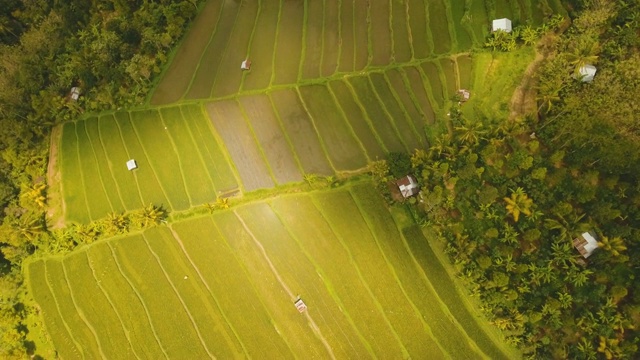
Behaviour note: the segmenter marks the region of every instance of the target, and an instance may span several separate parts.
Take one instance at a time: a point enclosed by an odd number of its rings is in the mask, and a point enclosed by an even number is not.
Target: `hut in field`
[[[596,67],[590,64],[587,64],[583,66],[578,70],[577,78],[578,78],[583,82],[588,82],[586,83],[592,82],[594,78],[597,71]]]
[[[137,169],[138,166],[136,161],[133,159],[129,159],[126,164],[129,171],[131,171],[135,169]]]
[[[418,194],[419,192],[419,185],[416,179],[411,175],[407,175],[399,179],[395,182],[401,194],[403,199],[406,199]]]
[[[509,33],[512,31],[512,23],[510,19],[506,18],[500,18],[502,19],[497,19],[493,20],[492,25],[492,32],[495,32],[501,30],[506,32]]]
[[[241,69],[244,70],[250,70],[251,65],[251,61],[247,59],[245,59],[241,64]]]
[[[460,102],[463,103],[469,100],[470,98],[470,91],[466,89],[459,89],[458,92],[458,94],[460,98]]]
[[[76,101],[78,100],[81,93],[81,89],[78,87],[74,87],[76,86],[72,87],[68,96],[70,100]]]
[[[592,232],[584,232],[578,237],[573,240],[573,245],[578,251],[585,259],[589,257],[593,252],[593,251],[599,247],[595,234]]]

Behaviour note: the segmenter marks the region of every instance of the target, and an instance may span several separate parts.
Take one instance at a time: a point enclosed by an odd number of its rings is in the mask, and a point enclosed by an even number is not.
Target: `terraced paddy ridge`
[[[462,303],[448,276],[434,255],[418,227],[399,229],[380,196],[369,182],[361,182],[344,188],[275,198],[147,230],[141,233],[99,242],[61,258],[50,258],[33,261],[27,266],[30,288],[42,311],[47,328],[61,357],[66,359],[85,358],[131,359],[136,358],[222,358],[243,357],[266,358],[447,358],[509,358],[484,332],[480,324]],[[293,304],[299,295],[307,305],[307,312],[299,313]]]

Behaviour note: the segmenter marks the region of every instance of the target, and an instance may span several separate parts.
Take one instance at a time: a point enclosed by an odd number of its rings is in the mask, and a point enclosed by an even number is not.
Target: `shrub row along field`
[[[217,196],[238,188],[235,175],[224,151],[215,137],[208,119],[200,106],[186,105],[178,107],[111,114],[64,125],[61,139],[60,166],[62,177],[62,187],[66,210],[65,219],[73,222],[84,223],[101,218],[111,212],[123,212],[138,209],[151,203],[175,210],[182,210],[214,200]],[[137,161],[138,169],[129,172],[126,164],[129,159]]]
[[[409,151],[427,146],[424,128],[435,121],[436,112],[442,112],[443,102],[463,86],[473,87],[472,73],[474,64],[468,55],[455,57],[356,76],[351,76],[311,85],[281,89],[262,94],[241,96],[236,99],[216,101],[206,104],[204,110],[198,105],[187,105],[112,114],[63,125],[61,156],[62,185],[66,208],[66,220],[83,223],[103,217],[111,211],[119,212],[133,210],[150,203],[166,206],[169,210],[182,210],[214,200],[216,196],[238,188],[249,191],[302,180],[304,174],[330,175],[341,172],[362,169],[369,161],[385,158],[390,151]],[[139,168],[130,173],[125,164],[128,159],[135,159]],[[234,175],[234,168],[241,180],[239,185]]]
[[[447,290],[451,280],[431,251],[421,232],[416,227],[399,231],[383,200],[370,183],[359,183],[350,187],[304,195],[285,196],[270,201],[253,203],[217,213],[147,230],[143,233],[96,243],[65,257],[36,260],[26,267],[32,292],[44,315],[44,320],[60,356],[66,359],[83,358],[228,358],[244,356],[262,358],[348,358],[419,358],[429,354],[429,358],[507,358],[486,335],[465,308],[455,291]],[[298,313],[293,303],[299,294],[309,307],[305,314]]]
[[[474,45],[482,45],[490,29],[490,19],[497,17],[509,17],[517,24],[526,22],[541,23],[543,16],[561,8],[558,0],[478,0],[456,1],[441,0],[347,1],[317,1],[311,2],[289,1],[243,0],[239,1],[209,1],[179,48],[171,65],[151,98],[151,104],[158,105],[171,103],[184,99],[204,99],[217,98],[320,78],[372,69],[466,51]],[[251,72],[240,72],[240,63],[247,58],[252,60]]]

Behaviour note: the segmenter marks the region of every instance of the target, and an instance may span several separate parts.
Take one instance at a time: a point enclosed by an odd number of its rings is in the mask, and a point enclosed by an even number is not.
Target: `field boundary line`
[[[304,110],[311,121],[312,124],[320,143],[322,149],[329,164],[335,173],[337,173],[337,170],[328,154],[325,143],[316,125],[316,122],[313,117],[309,111],[307,106],[299,89],[299,86],[295,86],[296,92]]]
[[[220,20],[224,11],[224,2],[220,7],[220,11],[216,20],[216,24],[210,36],[206,46],[202,52],[199,59],[196,67],[194,68],[193,73],[185,91],[180,97],[178,101],[183,100],[188,93],[192,86],[196,75],[201,65],[207,51],[211,45],[213,39],[217,33]],[[198,15],[202,14],[201,11]],[[187,30],[191,32],[191,29]],[[173,62],[173,59],[170,61]]]
[[[186,177],[183,166],[178,149],[173,138],[167,130],[167,136],[171,144],[171,148],[172,148],[176,156],[180,170],[182,181],[187,197],[189,200],[190,207],[194,207],[194,205],[186,183]],[[164,120],[161,109],[156,109],[156,113],[160,116],[160,121],[166,130],[167,126]]]
[[[301,51],[299,64],[298,69],[298,75],[296,79],[296,84],[300,83],[302,79],[304,70],[304,65],[306,58],[306,46],[307,48],[306,39],[307,32],[308,12],[308,8],[309,6],[307,1],[304,1],[304,12],[302,26],[302,32]],[[287,85],[292,87],[296,87],[295,83],[294,85]]]
[[[385,71],[381,73],[389,90],[392,94],[398,105],[401,109],[407,121],[413,132],[417,137],[420,144],[421,142],[422,136],[415,126],[415,122],[411,118],[403,102],[398,95],[396,90],[391,83],[387,76]]]
[[[269,172],[269,174],[275,186],[279,184],[276,180],[273,170],[264,150],[259,140],[256,135],[255,131],[243,106],[237,98],[235,102],[239,109],[242,114],[242,117],[248,128],[251,134],[253,140],[258,149],[263,160]]]
[[[411,60],[414,61],[416,60],[415,53],[414,45],[413,36],[412,30],[410,24],[411,24],[410,19],[410,9],[409,0],[403,0],[405,11],[406,25],[406,29],[409,43],[410,47],[411,56]]]
[[[446,74],[444,73],[444,69],[441,62],[442,58],[432,62],[438,69],[438,77],[440,80],[442,86],[444,102],[445,104],[451,100],[451,98],[449,95],[449,91],[451,90],[455,92],[458,90],[456,89],[449,89],[447,78]],[[457,69],[457,64],[450,56],[446,58],[456,64]],[[431,84],[429,81],[429,85],[431,89]],[[425,76],[426,78],[426,73],[423,72]],[[455,72],[453,75],[456,76]],[[422,67],[419,68],[422,70]]]
[[[120,185],[114,175],[113,165],[111,160],[108,155],[102,137],[102,133],[100,127],[100,120],[103,116],[98,116],[95,121],[97,122],[98,135],[98,139],[97,139],[100,143],[100,147],[107,161],[107,165],[109,169],[109,174],[114,182],[120,199],[122,204],[125,211],[129,211],[126,206],[120,189]],[[113,120],[115,123],[115,116]]]
[[[340,59],[341,61],[343,43],[342,38],[342,17],[341,19],[342,11],[342,6],[343,0],[339,0],[338,3],[338,12],[337,16],[338,22],[338,30],[337,34],[338,42],[338,50],[337,55],[336,66],[333,72],[332,71],[332,75],[338,72],[340,68]],[[323,28],[324,26],[324,20],[323,22]]]
[[[316,209],[333,234],[340,244],[342,248],[347,254],[351,264],[355,270],[362,284],[378,310],[382,316],[386,325],[388,326],[401,349],[403,358],[408,359],[410,356],[402,340],[389,320],[382,306],[372,291],[368,283],[364,278],[361,271],[350,250],[345,244],[343,236],[338,233],[327,217],[326,213],[318,203],[316,196],[310,196],[312,204]],[[348,191],[342,191],[347,193],[351,199],[351,197]]]
[[[164,276],[167,281],[182,305],[192,324],[203,347],[211,359],[217,358],[212,354],[208,348],[192,315],[177,289],[174,284],[171,280],[166,270],[162,264],[157,254],[153,250],[149,244],[149,243],[144,232],[141,234],[147,248],[152,255],[156,261]]]
[[[127,158],[131,160],[131,155],[129,149],[126,144],[126,141],[124,140],[123,133],[122,129],[115,115],[113,120],[116,124],[118,128],[119,132],[120,140],[124,149],[127,154]],[[145,200],[142,194],[139,181],[137,175],[134,171],[133,173],[133,177],[135,181],[140,199],[140,202],[143,208],[145,205]],[[130,112],[126,110],[127,117],[130,122]]]
[[[433,32],[430,27],[430,14],[431,12],[430,7],[430,3],[427,1],[424,2],[424,8],[426,23],[426,29],[427,37],[429,41],[430,49],[430,54],[434,56],[440,55],[436,53],[434,39],[432,34]]]
[[[55,303],[57,311],[60,316],[60,318],[63,323],[66,330],[77,349],[81,353],[82,358],[86,359],[84,351],[82,347],[75,338],[67,322],[61,312],[58,300],[52,287],[47,269],[47,261],[57,261],[55,260],[47,260],[43,259],[44,267],[44,275],[45,281]]]
[[[388,23],[390,38],[390,63],[398,63],[396,62],[395,53],[395,40],[394,36],[393,17],[393,0],[388,0],[388,7],[389,11],[388,18]]]
[[[138,142],[143,151],[144,155],[153,174],[158,183],[161,190],[170,207],[174,210],[174,207],[163,185],[158,176],[155,168],[150,160],[149,153],[142,141],[137,128],[131,116],[131,112],[128,110],[129,116],[129,121],[133,130],[133,132],[136,136]],[[156,108],[152,110],[158,113],[159,112]],[[186,188],[185,191],[186,194]]]
[[[326,7],[326,1],[328,0],[322,0],[322,29],[321,33],[320,50],[321,48],[320,54],[320,58],[318,62],[318,73],[319,77],[323,77],[323,69],[325,42],[325,29]]]
[[[356,71],[357,57],[357,49],[356,42],[357,44],[356,19],[356,8],[355,1],[357,0],[351,0],[352,13],[351,26],[353,42],[353,50],[352,48],[353,55],[353,59],[352,68],[354,72]]]
[[[456,83],[456,85],[457,89],[461,89],[460,71],[459,68],[458,59],[459,55],[455,54],[457,55],[452,55],[451,60],[455,63],[454,72]]]
[[[111,298],[102,285],[100,279],[99,281],[96,275],[95,268],[93,267],[92,262],[88,255],[87,251],[83,251],[88,265],[91,270],[92,276],[103,294],[109,303],[112,309],[116,315],[120,323],[126,338],[132,351],[136,358],[141,359],[141,357],[137,354],[129,335],[129,331],[125,325],[120,314],[114,304]]]
[[[334,103],[338,109],[343,118],[343,121],[349,129],[351,134],[358,144],[361,150],[366,156],[368,162],[371,162],[371,157],[368,153],[362,142],[353,128],[348,118],[331,87],[327,83],[326,87]]]
[[[292,301],[296,299],[294,294],[284,281],[270,259],[264,247],[249,228],[242,217],[238,214],[235,208],[233,212],[245,230],[253,240],[262,253],[272,272],[284,290],[290,297]],[[313,330],[316,335],[321,341],[325,347],[332,359],[336,359],[336,358],[330,345],[311,316],[308,312],[304,312],[304,315],[310,323]]]
[[[477,353],[481,357],[486,356],[474,340],[470,338],[464,327],[460,324],[455,316],[451,312],[451,311],[440,296],[426,273],[425,269],[420,264],[417,260],[407,241],[403,232],[399,230],[405,249],[409,254],[414,265],[420,277],[425,280],[425,284],[433,293],[437,297],[439,306],[443,313],[448,317],[450,322],[459,330],[461,334],[467,341],[470,346],[470,349]]]
[[[208,175],[208,180],[214,191],[217,198],[218,191],[213,180],[213,174],[210,173],[203,156],[202,151],[197,144],[192,132],[191,127],[188,123],[185,116],[183,106],[179,105],[178,107],[182,118],[183,126],[188,133],[192,143],[196,150],[198,155],[198,157],[202,166],[205,170]],[[216,169],[217,171],[217,167],[214,161],[211,161]]]
[[[451,42],[451,46],[450,53],[454,53],[461,50],[459,47],[458,37],[458,33],[455,28],[454,22],[457,20],[453,18],[453,13],[451,9],[449,1],[437,0],[442,2],[445,9],[445,14],[447,18],[447,24],[449,31]],[[510,1],[511,4],[514,1]]]
[[[43,259],[39,260],[42,261],[44,266],[44,272],[43,276],[49,292],[55,304],[56,310],[65,329],[67,333],[75,348],[73,351],[80,354],[83,359],[86,359],[84,351],[73,335],[60,309],[57,298],[52,288],[47,271],[47,260]],[[53,259],[48,261],[54,261]]]
[[[152,321],[147,307],[140,294],[126,274],[123,272],[122,267],[118,260],[112,245],[108,240],[107,244],[110,250],[112,258],[113,258],[119,272],[125,280],[129,285],[132,290],[136,295],[139,301],[145,312],[146,316],[155,338],[161,349],[166,358],[168,359],[170,358],[167,353],[159,338]]]
[[[271,105],[273,111],[275,115],[276,120],[278,123],[280,129],[283,134],[288,145],[289,149],[293,155],[295,161],[301,174],[304,176],[305,172],[296,150],[295,149],[288,133],[285,128],[281,118],[278,110],[274,102],[270,93],[264,94],[267,96]]]
[[[366,224],[376,243],[378,250],[384,259],[386,264],[408,302],[409,303],[427,332],[437,345],[440,350],[446,355],[452,358],[450,354],[443,348],[438,339],[433,333],[431,328],[424,318],[424,316],[414,302],[409,296],[397,274],[394,266],[390,262],[384,251],[380,245],[380,241],[377,234],[372,228],[371,221],[362,211],[361,205],[354,194],[349,189],[349,193],[355,204],[358,208]]]
[[[415,107],[427,122],[428,119],[427,114],[424,112],[416,94],[414,92],[411,86],[411,84],[403,67],[396,70],[399,73],[405,88],[410,97]],[[430,96],[428,94],[428,100],[434,112],[434,114],[438,114],[440,111],[438,104],[434,104]]]
[[[433,96],[433,90],[431,86],[429,79],[422,69],[422,66],[416,66],[414,67],[419,74],[422,79],[422,86],[426,93],[429,101],[434,109],[438,109],[438,112],[444,111],[446,107],[446,103],[448,99],[446,98],[446,94],[443,93],[443,103],[441,104],[438,103]],[[442,69],[438,66],[439,72],[438,76],[443,87],[443,89],[446,88],[446,82],[442,81],[441,73]],[[437,65],[435,61],[427,60],[427,61],[431,62],[435,65]],[[414,91],[411,89],[412,93]],[[439,107],[442,106],[442,108]]]
[[[276,28],[274,36],[274,40],[272,56],[271,63],[271,74],[268,85],[267,84],[267,89],[271,88],[275,79],[276,69],[276,61],[277,57],[276,57],[278,46],[277,47],[278,42],[278,38],[280,33],[280,25],[283,9],[283,0],[279,0],[279,4],[277,21]]]
[[[231,330],[234,336],[239,343],[244,353],[248,358],[249,354],[245,346],[233,325],[229,320],[226,315],[217,298],[214,293],[211,289],[208,283],[200,271],[198,267],[193,261],[186,249],[179,235],[173,227],[169,226],[172,236],[176,241],[179,245],[182,251],[195,271],[202,282],[213,299],[221,314],[224,319]]]
[[[89,121],[92,119],[85,119],[84,122],[84,131],[91,148],[94,160],[95,160],[97,170],[101,185],[110,208],[112,212],[115,212],[115,209],[112,203],[105,185],[102,173],[100,169],[99,162],[97,157],[95,148],[93,142],[90,137],[86,127],[87,121]],[[76,125],[76,132],[77,130],[77,123]]]
[[[85,177],[83,167],[82,167],[80,151],[79,146],[79,139],[77,127],[77,123],[73,122],[76,141],[75,151],[78,163],[78,167],[80,172],[80,175],[82,186],[83,197],[86,209],[89,216],[90,221],[95,219],[91,216],[91,212],[87,197],[87,193]]]
[[[245,0],[240,0],[233,24],[229,37],[225,43],[226,45],[220,56],[221,56],[221,59],[216,70],[216,74],[215,74],[213,83],[212,83],[208,98],[211,99],[213,96],[214,89],[217,82],[219,72],[222,66],[221,66],[227,54],[227,50],[230,46],[229,45],[229,41],[234,33],[237,25],[240,12],[242,7]],[[194,75],[195,77],[195,72]]]
[[[201,114],[205,120],[206,126],[213,135],[214,138],[232,173],[236,181],[239,190],[244,191],[244,185],[242,182],[239,174],[235,164],[232,159],[228,149],[222,137],[217,130],[213,124],[213,120],[208,113],[205,108],[202,102],[198,102],[197,106]],[[212,159],[214,159],[213,154],[209,153],[212,155]]]
[[[391,124],[400,142],[404,147],[408,154],[411,152],[409,147],[404,139],[397,126],[394,118],[389,111],[386,105],[380,96],[369,74],[367,74],[366,78],[371,89],[373,93],[381,107],[388,117]],[[392,100],[396,100],[395,98]]]
[[[251,34],[248,41],[247,49],[245,59],[249,59],[254,38],[259,18],[262,12],[262,0],[258,0],[258,6]],[[237,93],[241,92],[244,86],[244,81],[249,72],[245,71],[242,71],[241,78]],[[274,38],[274,50],[275,48],[275,40],[278,38]],[[266,0],[271,1],[273,0]],[[272,75],[273,77],[273,72]]]
[[[340,309],[347,309],[344,305],[337,294],[334,292],[333,287],[327,276],[323,275],[324,273],[306,249],[302,245],[298,238],[291,230],[278,211],[273,206],[269,201],[268,204],[272,211],[286,230],[289,235],[295,242],[301,251],[307,259],[313,266],[316,271],[321,278],[322,282],[328,293],[333,300]],[[351,326],[361,342],[371,356],[375,359],[375,354],[366,338],[363,336],[348,312],[346,311],[341,311],[347,321]],[[355,350],[349,339],[341,328],[340,329],[349,341],[349,345]]]
[[[389,154],[389,150],[384,142],[376,130],[370,117],[365,107],[362,103],[357,95],[357,93],[350,82],[342,80],[350,92],[354,101],[360,109],[363,116],[363,118],[372,132],[375,138],[385,153],[385,154]]]
[[[67,272],[64,261],[60,261],[63,272],[64,278],[66,285],[69,290],[70,297],[72,301],[74,307],[77,313],[82,320],[93,335],[95,339],[98,350],[100,354],[103,359],[108,359],[104,352],[99,338],[94,327],[91,324],[86,317],[83,310],[79,308],[74,295],[73,290],[70,284],[69,284]]]
[[[367,30],[367,50],[368,54],[367,58],[367,62],[363,69],[359,70],[362,71],[370,67],[373,59],[373,46],[371,38],[373,32],[372,32],[371,9],[371,1],[367,1],[367,10],[366,8],[367,14],[366,18]],[[356,10],[354,5],[354,15]],[[354,27],[355,29],[355,24]],[[355,66],[354,69],[355,71]]]

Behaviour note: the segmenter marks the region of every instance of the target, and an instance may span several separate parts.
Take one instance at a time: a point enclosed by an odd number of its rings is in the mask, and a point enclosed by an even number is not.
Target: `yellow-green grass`
[[[279,1],[261,1],[259,13],[256,22],[256,29],[247,54],[252,61],[251,72],[244,72],[242,84],[242,90],[264,89],[270,86],[273,70],[273,62],[275,47],[277,29],[279,22],[279,10],[281,5]]]
[[[306,254],[288,230],[285,224],[276,214],[267,203],[255,203],[240,208],[236,211],[244,220],[248,228],[257,238],[274,267],[291,291],[305,299],[311,299],[315,305],[308,310],[311,317],[316,323],[322,336],[328,341],[335,356],[339,358],[356,357],[360,354],[366,354],[368,351],[349,317],[339,306],[335,299],[335,294],[327,287],[317,271],[313,262],[313,256]],[[317,341],[309,341],[313,352],[322,354],[323,350],[318,346]],[[306,331],[298,335],[306,339],[310,334]]]
[[[210,71],[209,65],[205,63],[201,63],[201,59],[211,60],[203,55],[208,49],[209,42],[216,29],[224,2],[220,1],[207,1],[200,13],[193,22],[184,39],[173,57],[171,62],[164,75],[163,80],[155,90],[150,101],[152,105],[171,103],[177,101],[186,93],[190,86],[196,69],[202,66],[204,72],[205,68]]]
[[[277,30],[277,36],[274,53],[273,78],[272,84],[294,84],[298,79],[303,49],[303,35],[305,2],[293,1],[281,1],[280,12],[280,19]]]
[[[354,31],[355,55],[354,62],[355,66],[354,71],[360,71],[369,65],[372,55],[370,45],[369,33],[370,9],[371,1],[367,0],[353,0],[354,8]]]
[[[456,51],[464,51],[470,49],[473,45],[473,37],[470,25],[473,17],[469,14],[470,17],[465,17],[465,10],[467,1],[447,1],[445,6],[448,7],[450,18],[455,32],[456,44]]]
[[[408,9],[409,19],[408,23],[409,24],[414,56],[415,59],[424,59],[431,55],[433,51],[433,41],[430,30],[428,27],[428,20],[426,7],[427,5],[424,0],[407,0],[408,4]]]
[[[180,107],[182,115],[197,148],[200,150],[204,164],[218,194],[231,191],[238,188],[238,182],[229,159],[222,148],[221,140],[214,135],[214,130],[208,117],[200,105],[184,105]]]
[[[264,229],[250,229],[243,218],[234,212],[224,212],[214,216],[217,226],[225,238],[231,250],[236,254],[242,254],[241,262],[251,282],[261,297],[253,299],[263,304],[269,315],[270,321],[281,336],[282,342],[278,350],[284,354],[298,354],[307,353],[311,356],[326,356],[327,351],[319,338],[320,334],[309,331],[308,321],[313,321],[313,317],[305,318],[292,310],[292,304],[296,299],[296,295],[284,282],[279,273],[273,266],[271,259],[258,239],[259,234],[263,233]]]
[[[421,136],[425,135],[422,132],[423,124],[428,123],[433,123],[435,120],[435,114],[431,105],[428,99],[422,99],[422,101],[418,101],[410,86],[407,86],[402,72],[397,69],[393,69],[384,73],[389,83],[391,88],[396,94],[401,101],[405,110],[406,110],[414,124],[415,128],[420,130]],[[426,108],[420,108],[421,103]]]
[[[390,116],[396,129],[402,140],[408,149],[410,151],[421,147],[419,136],[412,122],[407,113],[390,88],[383,73],[370,73],[369,78],[376,94],[384,108]]]
[[[450,20],[447,15],[447,10],[442,0],[434,0],[428,2],[427,12],[429,16],[428,21],[430,30],[433,38],[434,48],[434,52],[437,54],[443,54],[452,50],[453,35],[449,27]]]
[[[203,282],[218,306],[243,353],[249,357],[280,358],[291,353],[286,344],[261,300],[261,294],[257,292],[256,288],[243,265],[243,253],[237,253],[231,248],[211,217],[203,217],[182,222],[174,225],[178,240],[189,258],[193,268],[197,271],[198,277]]]
[[[78,150],[80,155],[81,162],[82,182],[85,187],[85,192],[87,195],[87,202],[91,218],[94,219],[100,218],[107,214],[113,210],[106,193],[106,189],[101,178],[107,175],[104,168],[99,167],[96,160],[94,149],[85,129],[85,121],[76,122],[76,133],[78,140]],[[105,170],[108,172],[108,168]]]
[[[403,230],[403,236],[412,254],[428,276],[431,283],[437,291],[438,295],[451,309],[455,309],[452,313],[457,322],[466,329],[466,332],[470,339],[488,355],[491,359],[508,359],[508,357],[491,339],[478,323],[480,321],[487,321],[471,313],[462,301],[455,287],[451,285],[452,280],[430,247],[429,243],[418,226],[413,226]]]
[[[222,59],[211,90],[211,97],[221,97],[237,93],[240,89],[243,75],[243,71],[240,69],[241,63],[248,55],[250,45],[252,36],[256,28],[257,17],[259,6],[258,1],[243,1],[239,3],[240,9],[233,27],[233,31],[228,38],[228,42],[226,46],[217,50],[218,52],[224,49],[224,55],[218,54]],[[261,55],[268,57],[273,53],[269,52],[268,54],[256,54],[258,62]]]
[[[341,4],[339,16],[339,32],[341,44],[340,54],[337,71],[340,72],[353,72],[355,68],[355,61],[356,49],[355,45],[356,37],[356,25],[355,20],[356,12],[367,12],[362,9],[355,7],[355,1],[342,1]]]
[[[446,99],[450,98],[448,91],[446,82],[443,83],[441,76],[447,80],[443,75],[442,71],[438,64],[431,61],[428,61],[421,64],[421,69],[427,79],[427,83],[425,87],[427,91],[433,98],[437,104],[443,105]],[[455,79],[453,85],[455,88]]]
[[[233,46],[230,42],[230,38],[235,26],[239,13],[241,3],[232,1],[219,2],[222,3],[222,9],[219,16],[216,20],[215,31],[208,35],[202,34],[202,38],[208,39],[208,44],[200,59],[196,70],[192,72],[191,84],[184,98],[191,99],[200,99],[209,98],[218,73],[230,71],[231,69],[220,68],[227,46]],[[207,18],[202,13],[199,17],[197,21],[214,22],[214,18]],[[172,84],[169,79],[165,80],[163,78],[159,87],[165,86],[171,88]],[[181,46],[190,46],[188,37]],[[240,71],[240,61],[232,69]]]
[[[342,309],[348,313],[362,337],[367,340],[369,347],[373,353],[382,358],[407,357],[407,352],[403,343],[388,322],[376,299],[371,293],[363,281],[348,254],[327,222],[308,196],[291,198],[279,198],[273,202],[274,211],[284,220],[290,232],[299,242],[301,247],[306,254],[311,254],[316,271],[337,298]],[[308,304],[312,304],[311,298]]]
[[[202,154],[199,148],[195,143],[183,116],[180,107],[160,108],[160,114],[161,124],[169,138],[163,141],[170,140],[165,146],[171,145],[177,155],[182,177],[191,206],[202,204],[215,200],[216,196],[216,191],[214,183],[205,166]]]
[[[84,125],[99,169],[102,182],[106,193],[109,199],[110,204],[113,210],[117,212],[123,212],[127,210],[126,203],[122,198],[117,181],[113,174],[113,170],[111,168],[108,154],[105,153],[101,139],[98,119],[94,119],[91,121],[84,121]]]
[[[383,201],[379,193],[368,184],[353,186],[350,191],[361,213],[376,239],[378,245],[391,267],[410,303],[419,311],[430,330],[433,337],[439,345],[442,351],[453,359],[478,358],[478,350],[473,346],[466,333],[467,329],[460,326],[455,319],[452,314],[460,310],[456,307],[450,307],[448,301],[439,297],[440,293],[431,284],[433,274],[421,271],[418,263],[413,260],[410,250],[403,245],[402,236],[388,211],[379,205]],[[480,350],[486,353],[485,349],[480,345]]]
[[[44,323],[48,331],[49,336],[55,344],[58,355],[65,359],[80,359],[84,358],[84,353],[82,349],[75,340],[63,316],[57,306],[56,301],[46,279],[45,261],[39,261],[30,264],[27,270],[28,282],[31,295],[39,302],[39,310],[44,319]]]
[[[362,148],[342,114],[337,106],[326,85],[311,85],[298,88],[304,106],[311,118],[320,138],[324,143],[324,148],[336,170],[352,170],[361,168],[367,165],[367,159]]]
[[[430,329],[420,313],[413,305],[402,289],[389,264],[383,254],[353,199],[347,190],[325,193],[320,193],[313,197],[315,203],[330,226],[339,239],[342,246],[348,254],[349,260],[355,267],[360,279],[365,285],[369,294],[377,300],[376,305],[383,313],[383,317],[392,327],[395,334],[402,342],[407,355],[413,358],[419,358],[427,354],[433,358],[444,356],[430,333]],[[351,216],[343,216],[347,213]]]
[[[393,43],[391,31],[391,10],[389,1],[371,1],[369,11],[370,15],[369,28],[369,39],[371,50],[371,61],[370,65],[375,66],[382,66],[390,64],[393,58]]]
[[[121,315],[115,311],[113,306],[94,278],[85,252],[80,252],[65,259],[63,264],[64,278],[68,283],[71,299],[65,297],[63,301],[72,301],[76,304],[78,312],[83,316],[93,329],[105,356],[112,359],[124,359],[138,357],[142,354],[135,353],[128,330],[124,326]]]
[[[357,76],[348,78],[348,82],[352,90],[352,94],[366,111],[367,117],[386,148],[388,152],[408,151],[394,126],[393,121],[385,110],[382,104],[376,94],[367,76]]]
[[[86,198],[85,189],[82,180],[82,175],[81,166],[78,154],[78,142],[75,129],[76,125],[72,122],[64,124],[62,131],[60,154],[60,170],[63,175],[61,181],[64,200],[66,208],[65,215],[65,220],[82,223],[87,222],[91,220]]]
[[[342,79],[329,82],[329,87],[333,95],[354,132],[362,144],[370,160],[382,159],[386,158],[386,151],[381,143],[378,135],[367,120],[364,110],[355,100],[347,84]]]
[[[544,1],[527,1],[528,4],[530,8],[531,16],[530,21],[534,24],[542,24],[544,20],[544,14],[543,9],[544,5]]]
[[[222,314],[211,295],[177,242],[169,228],[161,227],[148,230],[143,236],[149,249],[158,261],[163,271],[169,278],[180,297],[185,307],[190,313],[192,322],[200,331],[200,335],[207,348],[218,357],[229,358],[238,355],[241,350],[235,337],[228,327]]]
[[[258,141],[273,172],[276,182],[280,184],[301,181],[302,177],[301,173],[292,150],[281,128],[270,100],[266,94],[250,96],[238,98],[241,106]]]
[[[494,18],[498,19],[501,18],[506,18],[513,19],[513,14],[511,9],[510,2],[512,0],[496,0],[492,3],[494,4],[494,9],[495,13]]]
[[[471,56],[467,55],[461,55],[456,58],[457,71],[459,78],[460,88],[469,90],[469,89],[473,88],[472,81],[472,76],[473,62]]]
[[[404,63],[410,61],[413,57],[413,53],[408,19],[409,13],[408,0],[391,0],[391,23],[393,38],[393,60],[397,63]]]
[[[92,141],[96,147],[100,144],[107,159],[111,173],[117,185],[119,194],[127,211],[131,211],[139,208],[144,205],[138,186],[136,179],[126,167],[126,162],[131,159],[123,142],[117,122],[112,114],[104,115],[94,120],[97,124],[99,132],[99,139],[92,138]],[[69,177],[73,179],[72,175],[62,171],[62,179]],[[87,123],[92,122],[86,119]],[[88,124],[88,129],[92,126]],[[67,203],[67,209],[69,208]]]
[[[334,171],[331,166],[323,149],[311,119],[305,109],[297,93],[293,90],[280,90],[269,93],[270,98],[275,109],[281,124],[290,141],[302,167],[304,173],[311,174],[332,175]]]
[[[258,144],[255,135],[249,126],[239,105],[236,100],[224,100],[207,104],[207,111],[217,132],[219,133],[225,144],[228,152],[235,165],[241,180],[244,189],[248,191],[264,188],[269,188],[275,186],[272,173],[262,150]]]
[[[471,0],[468,12],[470,16],[469,22],[470,21],[469,25],[473,30],[473,35],[475,36],[475,40],[476,44],[480,45],[484,44],[486,37],[491,29],[492,24],[489,21],[491,20],[487,14],[487,8],[486,3],[488,3],[488,0]]]
[[[121,272],[140,296],[148,312],[158,336],[169,357],[180,357],[203,358],[208,357],[213,349],[209,349],[202,337],[207,328],[199,328],[192,313],[195,309],[191,309],[186,306],[184,300],[175,287],[174,282],[183,281],[184,274],[168,274],[162,265],[150,250],[142,234],[126,237],[126,241],[110,242],[109,246]]]
[[[300,72],[301,79],[311,79],[320,78],[322,61],[323,23],[323,1],[311,1],[304,2],[305,6],[304,19],[303,23],[304,29],[304,38],[303,49]]]
[[[88,321],[84,313],[78,310],[77,303],[71,294],[64,270],[62,262],[55,259],[44,260],[45,267],[46,280],[52,292],[55,303],[61,314],[63,314],[64,320],[68,327],[70,333],[72,333],[74,339],[85,354],[95,354],[99,356],[105,357],[106,355],[103,350],[100,340],[97,335],[93,326]]]
[[[457,78],[456,70],[456,65],[455,61],[449,58],[442,58],[438,60],[439,66],[439,73],[444,75],[444,85],[447,87],[444,93],[447,99],[451,99],[457,92],[459,88]]]
[[[140,143],[139,135],[136,132],[131,122],[130,117],[128,112],[120,112],[115,114],[116,122],[120,130],[120,134],[127,152],[129,159],[135,159],[137,163],[138,167],[135,171],[130,171],[128,175],[132,176],[136,181],[141,196],[145,204],[154,204],[160,206],[164,206],[171,208],[172,204],[167,200],[167,196],[159,181],[155,170],[149,158],[155,154],[147,154]],[[119,165],[126,169],[126,162]]]
[[[151,109],[131,112],[131,123],[143,149],[161,187],[162,187],[172,209],[177,210],[187,210],[190,206],[190,201],[186,190],[185,181],[185,175],[182,171],[182,165],[177,153],[179,151],[174,146],[168,134],[169,130],[162,121],[160,114],[157,110]]]
[[[323,17],[323,31],[321,63],[320,75],[325,77],[334,74],[338,67],[338,63],[342,49],[342,43],[340,40],[340,7],[347,2],[339,1],[323,1],[324,6]]]

